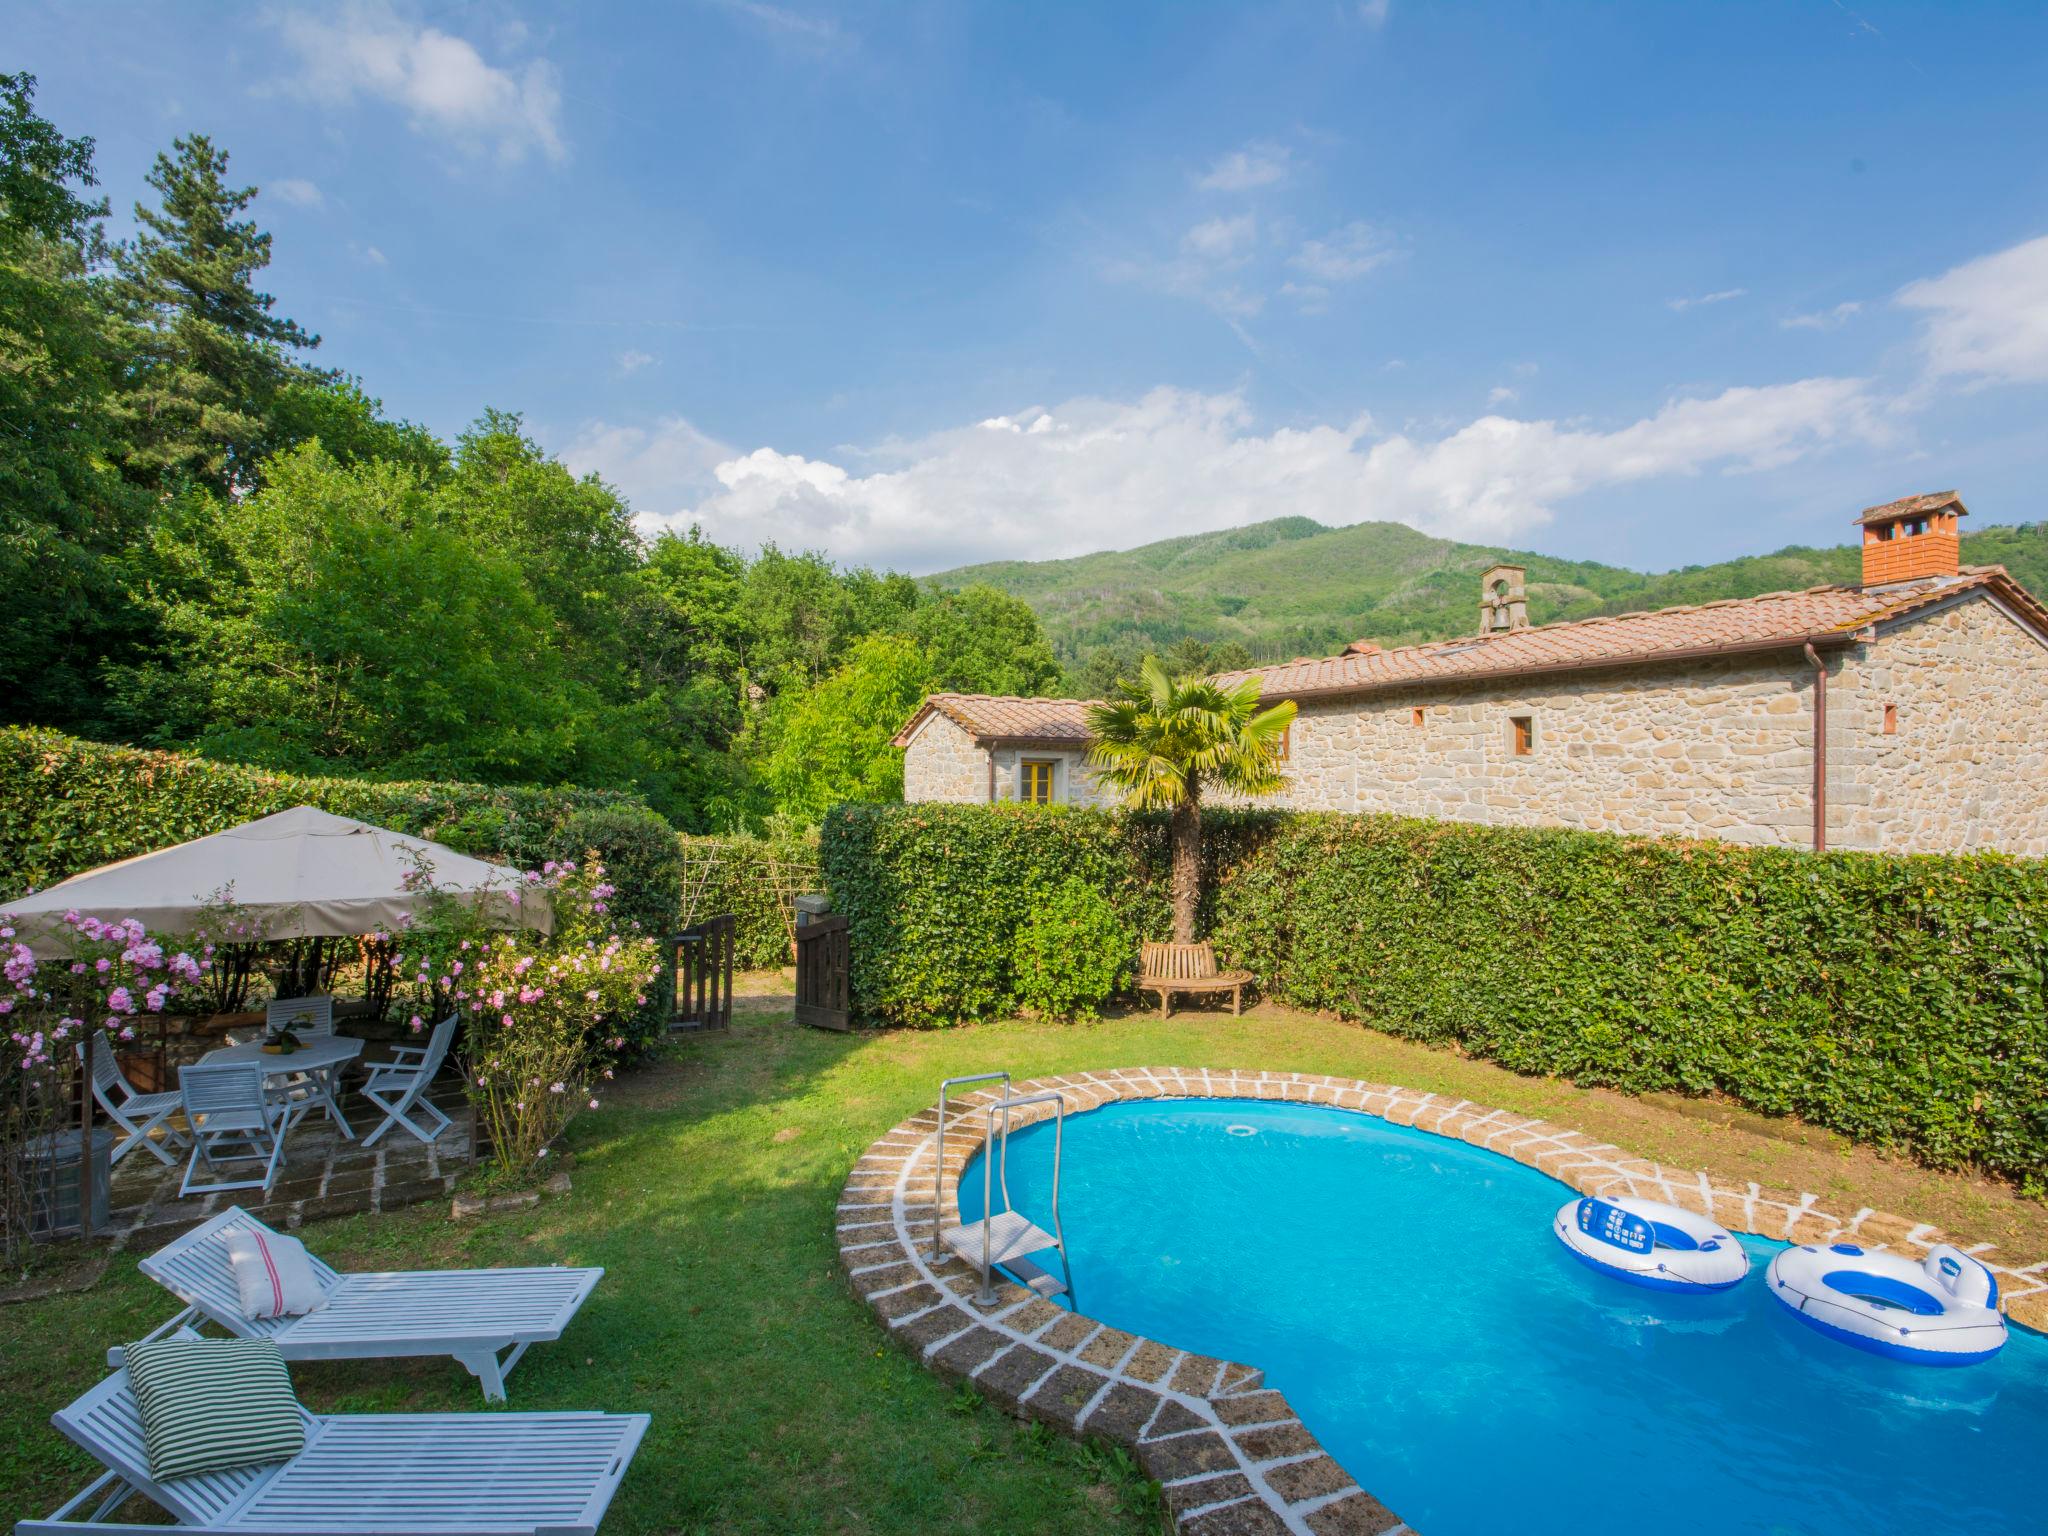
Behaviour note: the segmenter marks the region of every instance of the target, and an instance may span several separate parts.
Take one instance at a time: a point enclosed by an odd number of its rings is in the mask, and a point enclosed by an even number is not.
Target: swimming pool
[[[1992,1362],[1951,1372],[1886,1361],[1833,1344],[1799,1325],[1765,1294],[1761,1269],[1782,1245],[1744,1237],[1755,1264],[1748,1282],[1719,1296],[1665,1298],[1588,1272],[1551,1237],[1550,1218],[1573,1191],[1546,1176],[1476,1147],[1340,1110],[1276,1102],[1155,1100],[1111,1104],[1067,1120],[1061,1204],[1079,1312],[1174,1346],[1258,1365],[1356,1479],[1428,1536],[1492,1536],[1500,1530],[1638,1536],[1645,1530],[1923,1536],[1931,1524],[1993,1536],[2047,1528],[2038,1458],[2048,1439],[2048,1339],[2021,1330]],[[1052,1130],[1042,1123],[1012,1136],[1009,1185],[1017,1207],[1042,1220],[1048,1215]],[[959,1184],[964,1215],[981,1214],[980,1159]]]

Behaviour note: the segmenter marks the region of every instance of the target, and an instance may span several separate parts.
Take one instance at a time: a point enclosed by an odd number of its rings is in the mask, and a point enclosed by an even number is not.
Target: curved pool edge
[[[1161,1486],[1177,1530],[1199,1536],[1292,1532],[1299,1536],[1381,1536],[1407,1528],[1328,1453],[1258,1366],[1201,1356],[1055,1307],[1021,1287],[1003,1281],[987,1310],[973,1304],[977,1273],[949,1255],[936,1261],[931,1254],[937,1104],[897,1124],[863,1151],[840,1194],[835,1220],[840,1260],[852,1286],[901,1345],[942,1376],[963,1382],[1025,1417],[1122,1445]],[[1320,1105],[1364,1114],[1497,1152],[1591,1195],[1641,1194],[1699,1211],[1734,1231],[1794,1242],[1825,1243],[1853,1238],[1915,1254],[1942,1238],[1935,1227],[1867,1208],[1841,1218],[1823,1209],[1817,1199],[1719,1183],[1703,1171],[1676,1171],[1542,1119],[1415,1090],[1317,1074],[1170,1068],[1133,1068],[1017,1082],[1017,1095],[1059,1089],[1070,1113],[1141,1099],[1259,1099]],[[958,1178],[983,1141],[982,1109],[998,1095],[985,1089],[951,1101],[940,1217],[956,1222]],[[2048,1332],[2048,1264],[2016,1269],[1994,1264],[2007,1316],[2023,1326]],[[1014,1126],[1049,1116],[1049,1105],[1017,1113]]]

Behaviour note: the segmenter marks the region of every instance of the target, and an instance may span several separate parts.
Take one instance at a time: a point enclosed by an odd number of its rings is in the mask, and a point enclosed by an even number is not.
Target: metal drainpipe
[[[1812,644],[1804,645],[1804,656],[1815,669],[1813,710],[1814,766],[1812,798],[1813,812],[1812,846],[1815,852],[1826,851],[1827,717],[1827,665]]]

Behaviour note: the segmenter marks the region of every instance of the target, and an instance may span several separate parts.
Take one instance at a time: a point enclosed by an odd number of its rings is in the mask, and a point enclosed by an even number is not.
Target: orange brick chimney
[[[1958,575],[1960,558],[1959,519],[1968,513],[1954,490],[1910,497],[1865,510],[1856,521],[1863,529],[1862,584],[1866,588],[1921,578]]]

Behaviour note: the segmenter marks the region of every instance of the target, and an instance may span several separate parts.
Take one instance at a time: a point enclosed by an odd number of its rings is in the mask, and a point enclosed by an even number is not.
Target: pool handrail
[[[1018,1108],[1049,1102],[1054,1105],[1055,1139],[1051,1193],[1053,1233],[1061,1258],[1068,1295],[1072,1292],[1071,1267],[1067,1257],[1059,1211],[1059,1190],[1063,1143],[1064,1096],[1057,1090],[1049,1090],[1016,1098],[1006,1091],[1004,1098],[988,1105],[985,1110],[983,1238],[982,1283],[976,1302],[984,1307],[995,1301],[992,1284],[991,1239],[993,1208],[991,1201],[991,1164],[999,1160],[1004,1211],[1013,1209],[1007,1185],[1007,1147],[1011,1113]],[[986,1150],[987,1142],[995,1139],[995,1115],[999,1109],[1004,1117],[998,1158],[991,1159]]]
[[[949,1090],[953,1087],[1001,1079],[1004,1086],[1003,1095],[1006,1100],[1010,1095],[1011,1075],[1007,1070],[949,1078],[942,1081],[938,1109],[938,1126],[935,1156],[934,1193],[932,1224],[933,1260],[937,1261],[942,1256],[944,1148],[947,1119],[947,1100]]]

